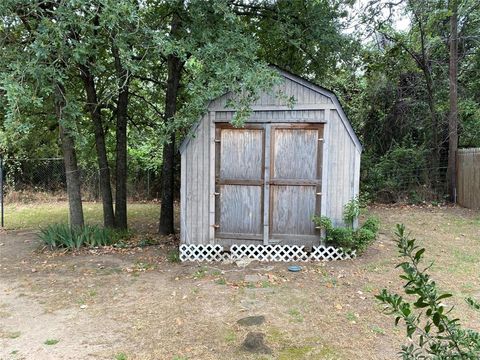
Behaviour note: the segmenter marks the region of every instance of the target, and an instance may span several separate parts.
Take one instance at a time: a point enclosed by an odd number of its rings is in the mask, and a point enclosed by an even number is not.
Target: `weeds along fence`
[[[459,149],[457,152],[457,203],[464,207],[472,209],[480,209],[480,148],[472,148],[468,149]]]
[[[56,200],[67,200],[66,179],[64,163],[62,158],[42,158],[38,159],[3,159],[3,166],[4,192],[5,203],[20,202],[30,202]],[[129,200],[136,201],[157,199],[158,195],[156,183],[156,177],[153,171],[135,166],[130,166],[127,181],[127,191]],[[82,199],[88,201],[96,201],[100,199],[100,175],[97,167],[90,167],[84,166],[79,168],[82,186]]]
[[[413,167],[409,168],[401,167],[379,171],[376,169],[365,169],[362,171],[361,188],[361,193],[370,200],[381,203],[410,203],[415,204],[425,202],[442,202],[446,199],[447,189],[446,174],[447,166],[443,167]]]

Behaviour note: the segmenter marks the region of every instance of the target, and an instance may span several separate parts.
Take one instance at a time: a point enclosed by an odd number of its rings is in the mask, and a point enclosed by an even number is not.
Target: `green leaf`
[[[423,254],[425,251],[425,249],[423,248],[419,250],[418,250],[415,255],[414,257],[415,261],[417,261],[418,262],[421,258]]]

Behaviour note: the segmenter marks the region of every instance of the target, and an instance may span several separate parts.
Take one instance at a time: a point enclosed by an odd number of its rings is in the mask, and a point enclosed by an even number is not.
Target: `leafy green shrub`
[[[375,297],[385,305],[385,313],[397,316],[394,321],[397,326],[402,319],[406,327],[406,335],[411,340],[409,345],[402,346],[401,357],[405,359],[480,359],[480,333],[469,329],[464,329],[460,326],[459,319],[451,318],[450,313],[454,306],[448,308],[444,301],[453,295],[446,293],[440,293],[435,282],[430,277],[427,271],[431,265],[424,268],[419,267],[426,250],[415,244],[415,239],[406,234],[404,225],[397,225],[397,244],[400,255],[407,260],[397,265],[405,272],[400,277],[405,281],[404,290],[407,295],[414,296],[414,300],[410,301],[406,300],[400,295],[392,293],[384,289]],[[466,298],[467,303],[475,309],[480,309],[480,304],[471,298]]]
[[[360,214],[360,202],[358,197],[356,197],[345,204],[343,211],[343,218],[345,222],[346,223],[353,227],[354,223],[354,222],[358,217]]]
[[[367,218],[362,226],[363,229],[367,229],[371,231],[372,233],[376,234],[379,230],[380,222],[378,218],[379,217],[373,216]]]
[[[334,227],[330,218],[319,216],[314,216],[313,221],[315,225],[325,230],[325,238],[327,245],[330,245],[343,248],[343,249],[348,251],[355,250],[360,253],[366,250],[366,249],[376,238],[379,228],[379,220],[375,217],[369,217],[361,227],[355,230],[350,227]]]
[[[71,250],[78,249],[83,246],[90,247],[106,246],[115,243],[122,235],[110,229],[87,225],[83,227],[71,227],[67,224],[53,224],[41,230],[39,236],[45,245],[52,249],[63,248],[69,249]]]
[[[362,227],[353,233],[353,242],[356,248],[359,252],[361,252],[365,251],[370,244],[376,239],[376,232],[374,232],[369,229]]]

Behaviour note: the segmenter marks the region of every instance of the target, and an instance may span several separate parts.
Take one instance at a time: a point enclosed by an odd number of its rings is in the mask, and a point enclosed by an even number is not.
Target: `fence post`
[[[3,156],[0,156],[0,196],[1,216],[1,226],[3,229],[4,225],[4,188],[3,179],[4,175],[3,166]]]

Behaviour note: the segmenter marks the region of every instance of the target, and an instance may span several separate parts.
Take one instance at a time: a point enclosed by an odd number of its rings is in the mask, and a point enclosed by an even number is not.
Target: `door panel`
[[[216,208],[215,212],[216,224],[215,237],[220,238],[245,238],[262,240],[263,229],[264,175],[264,129],[255,126],[238,129],[226,124],[217,125],[216,134],[217,143],[216,156]]]
[[[274,154],[273,179],[317,179],[317,157],[318,135],[318,130],[298,129],[276,129],[274,133]]]
[[[227,179],[257,180],[263,178],[263,130],[237,129],[222,129],[221,134],[221,155],[220,178]]]
[[[316,205],[315,198],[315,187],[311,186],[271,186],[272,226],[271,230],[272,234],[315,235],[315,230],[314,225],[311,219],[315,212]]]
[[[271,133],[272,154],[270,160],[271,171],[270,178],[270,239],[290,239],[303,236],[318,236],[319,234],[312,221],[313,215],[320,214],[321,192],[321,160],[322,156],[321,149],[323,129],[322,125],[305,124],[293,126],[273,126]]]
[[[260,235],[263,231],[262,227],[263,223],[262,218],[262,186],[222,185],[220,193],[220,229],[222,233],[241,234]]]

